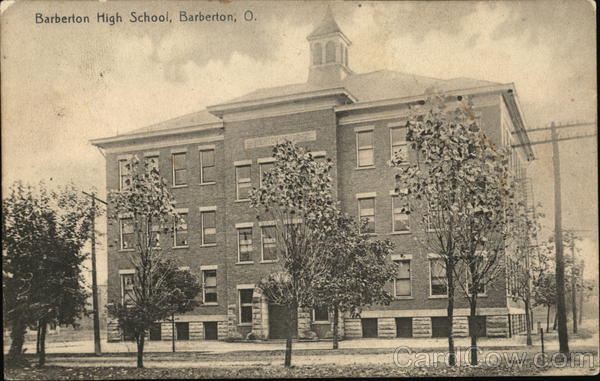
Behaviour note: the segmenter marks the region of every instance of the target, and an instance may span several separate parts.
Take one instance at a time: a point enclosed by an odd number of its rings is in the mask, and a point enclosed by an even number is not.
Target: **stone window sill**
[[[174,246],[171,248],[176,249],[189,249],[189,246]]]
[[[182,188],[186,188],[189,186],[186,184],[183,184],[179,185],[172,185],[173,190],[174,189]]]
[[[400,231],[398,232],[392,232],[389,234],[394,235],[406,235],[411,234],[411,231]]]
[[[356,167],[355,170],[365,170],[373,169],[377,168],[374,166],[364,166],[362,167]]]
[[[427,298],[432,299],[444,299],[449,297],[446,295],[431,295]]]
[[[254,261],[245,261],[241,262],[236,262],[236,265],[249,265],[254,264]]]

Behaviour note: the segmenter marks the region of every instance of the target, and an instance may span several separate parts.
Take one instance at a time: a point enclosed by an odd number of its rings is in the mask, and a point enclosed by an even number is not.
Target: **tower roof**
[[[308,36],[309,39],[320,36],[335,33],[339,33],[343,34],[339,26],[335,20],[332,12],[330,7],[328,6],[324,17],[319,24]]]

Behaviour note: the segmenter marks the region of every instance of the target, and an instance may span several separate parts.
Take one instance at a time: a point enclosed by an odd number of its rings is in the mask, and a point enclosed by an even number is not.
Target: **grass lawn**
[[[392,365],[380,366],[363,366],[359,365],[337,366],[333,365],[321,366],[299,366],[287,369],[282,366],[258,367],[241,367],[219,368],[210,367],[198,368],[154,368],[138,369],[130,367],[80,367],[72,368],[49,366],[42,369],[35,368],[5,369],[5,378],[11,380],[72,380],[83,379],[88,380],[111,379],[190,379],[201,378],[205,379],[216,378],[303,378],[326,377],[416,377],[439,376],[472,377],[491,376],[532,375],[540,373],[543,369],[538,369],[530,363],[519,369],[509,369],[505,367],[468,367],[450,368],[443,366],[432,368],[400,368]]]

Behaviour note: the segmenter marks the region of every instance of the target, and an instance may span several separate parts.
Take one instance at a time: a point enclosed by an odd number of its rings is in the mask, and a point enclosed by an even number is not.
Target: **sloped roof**
[[[493,85],[498,83],[462,77],[446,80],[387,70],[382,70],[366,73],[349,75],[338,83],[320,86],[308,83],[302,83],[254,90],[249,93],[226,102],[226,104],[264,100],[272,98],[326,89],[336,87],[344,87],[361,102],[413,96],[419,95],[435,91],[445,91],[472,88]]]
[[[328,6],[325,16],[319,24],[308,36],[309,39],[315,37],[334,33],[338,32],[343,34],[339,26],[335,20],[332,12],[330,7]]]
[[[164,121],[148,126],[147,126],[130,131],[120,135],[130,135],[164,130],[169,129],[215,123],[221,123],[220,119],[210,113],[205,109],[200,111],[187,114]]]
[[[258,89],[239,97],[231,99],[223,104],[258,101],[334,88],[338,87],[347,89],[352,95],[356,97],[358,102],[366,102],[422,95],[428,93],[474,88],[492,85],[499,83],[463,77],[444,80],[440,79],[387,70],[382,70],[366,73],[349,75],[340,82],[321,86],[308,83],[300,83],[268,88]],[[213,123],[221,123],[220,119],[205,109],[196,112],[187,114],[155,124],[130,131],[119,135],[131,135]]]

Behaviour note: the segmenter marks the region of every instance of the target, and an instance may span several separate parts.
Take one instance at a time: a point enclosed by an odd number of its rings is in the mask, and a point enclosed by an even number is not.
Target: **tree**
[[[81,273],[84,256],[80,251],[88,238],[90,222],[87,218],[91,205],[72,185],[60,187],[55,191],[48,190],[45,184],[41,183],[36,188],[17,182],[11,186],[8,197],[3,200],[2,224],[3,234],[3,306],[5,322],[11,324],[11,345],[8,356],[9,362],[20,363],[26,327],[37,327],[39,340],[38,346],[39,366],[45,365],[45,339],[47,324],[75,325],[77,320],[85,313],[87,295]]]
[[[134,156],[124,164],[129,175],[122,190],[109,192],[109,206],[112,212],[108,217],[122,226],[127,224],[134,237],[132,250],[127,252],[127,256],[134,270],[129,290],[125,293],[122,300],[114,301],[108,307],[109,314],[116,318],[122,330],[134,336],[137,344],[137,368],[143,368],[143,352],[146,333],[156,321],[163,320],[179,310],[184,305],[179,303],[184,294],[186,299],[193,299],[177,287],[178,263],[166,255],[164,250],[160,249],[160,233],[171,233],[183,222],[174,209],[174,198],[169,192],[167,182],[161,177],[153,164],[145,160],[143,164]]]
[[[514,206],[514,222],[511,226],[511,236],[514,237],[514,250],[515,258],[517,263],[522,264],[514,274],[515,285],[513,295],[513,300],[522,300],[525,306],[525,310],[527,327],[527,345],[531,347],[532,343],[531,328],[532,330],[531,314],[534,301],[534,294],[533,287],[540,286],[539,282],[545,271],[546,265],[540,262],[540,256],[535,254],[540,250],[538,244],[541,227],[540,219],[544,217],[539,204],[537,208],[530,208],[522,201],[517,201]]]
[[[458,257],[458,241],[476,208],[467,213],[464,208],[475,197],[470,192],[468,186],[474,182],[473,171],[466,170],[480,153],[482,148],[480,144],[481,134],[468,103],[459,98],[459,103],[451,105],[455,100],[441,96],[434,96],[411,107],[411,113],[406,125],[407,131],[406,139],[411,149],[411,156],[406,152],[397,152],[390,163],[398,169],[396,176],[396,191],[401,202],[405,203],[404,212],[412,215],[411,222],[418,228],[415,237],[419,244],[428,251],[439,255],[439,268],[436,287],[440,294],[447,294],[448,299],[447,312],[450,329],[448,340],[449,363],[452,367],[456,362],[453,334],[453,319]]]
[[[289,312],[285,358],[284,365],[289,368],[291,364],[293,330],[297,323],[297,308],[310,308],[314,306],[314,294],[311,288],[320,270],[318,263],[323,255],[324,246],[320,240],[320,229],[329,224],[335,211],[332,195],[332,180],[329,174],[331,167],[331,161],[321,163],[314,160],[311,154],[289,141],[274,145],[273,154],[275,161],[273,167],[264,172],[260,188],[250,191],[251,206],[257,211],[257,218],[272,221],[275,241],[275,249],[280,269],[261,281],[257,287],[269,302],[286,306]]]
[[[313,286],[316,303],[320,306],[328,306],[328,310],[333,313],[333,349],[338,349],[338,336],[339,316],[340,312],[348,313],[352,316],[358,316],[365,305],[381,304],[386,305],[392,300],[392,296],[385,288],[386,284],[393,279],[397,272],[397,265],[389,260],[390,255],[393,250],[393,244],[388,240],[381,241],[372,239],[365,231],[366,221],[363,222],[361,230],[355,219],[340,212],[333,219],[333,223],[326,226],[321,232],[327,249],[318,265],[324,270],[316,272],[321,276],[315,278]]]
[[[553,253],[554,247],[550,241],[544,241],[539,244],[534,252],[535,254],[531,269],[533,273],[532,280],[532,288],[533,304],[536,306],[544,306],[547,311],[546,332],[549,332],[551,307],[556,304],[556,284],[554,270],[554,257]]]
[[[167,289],[172,291],[169,299],[166,305],[171,307],[171,320],[173,324],[172,344],[174,353],[175,349],[175,339],[174,314],[183,314],[192,310],[200,304],[197,297],[202,291],[202,285],[197,277],[189,271],[180,268],[175,271],[171,272],[171,277],[167,283]]]

